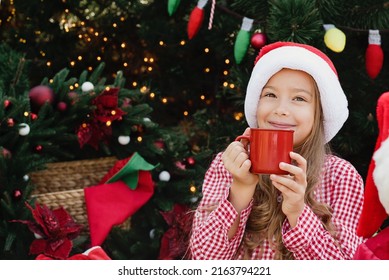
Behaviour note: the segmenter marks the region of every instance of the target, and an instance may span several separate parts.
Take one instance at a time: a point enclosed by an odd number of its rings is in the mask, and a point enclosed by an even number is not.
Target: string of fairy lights
[[[88,22],[92,22],[96,13],[92,10],[85,9],[85,20],[82,20],[68,9],[64,9],[63,13],[56,19],[50,18],[51,23],[58,22],[60,29],[67,33],[72,32],[78,32],[79,43],[87,46],[99,40],[104,44],[112,44],[113,39],[93,27],[88,26]],[[145,73],[152,73],[155,68],[155,63],[157,59],[149,53],[143,59],[144,64],[140,66],[140,68],[134,71]],[[155,100],[158,95],[155,91],[150,90],[149,86],[141,85],[138,80],[134,80],[129,83],[134,88],[140,88],[140,92],[148,95],[150,99]],[[224,62],[226,68],[222,73],[226,78],[222,85],[225,89],[235,89],[235,83],[226,81],[229,74],[228,68],[231,64],[231,60],[226,58]],[[14,0],[9,0],[9,15],[5,21],[9,23],[15,20],[17,11],[14,5]],[[76,57],[69,59],[68,68],[75,68],[80,63],[85,65],[85,59],[81,54]],[[48,57],[45,50],[39,50],[39,54],[45,62],[46,67],[51,68],[55,66],[52,58]],[[127,20],[124,16],[119,16],[116,22],[112,22],[112,28],[117,29],[121,26],[119,25]],[[206,105],[211,105],[211,101],[204,92],[197,97]],[[90,63],[100,62],[104,61],[104,52],[95,55],[95,60]],[[159,101],[163,104],[167,104],[174,101],[172,98],[160,96]],[[161,47],[168,47],[173,44],[160,40],[157,44]],[[122,41],[119,45],[120,50],[125,51],[128,43]],[[182,38],[176,45],[184,47],[188,41]],[[131,62],[123,60],[121,65],[125,68],[131,67]],[[243,117],[243,113],[238,112],[234,114],[235,119],[239,120]],[[27,39],[21,37],[17,40],[22,44],[28,44]],[[203,73],[211,73],[212,67],[208,66],[203,69]],[[152,1],[143,0],[138,3],[145,5],[150,5]],[[184,109],[182,113],[185,118],[190,115],[189,110]],[[203,54],[209,54],[211,51],[209,47],[204,47]],[[69,90],[74,90],[81,85],[76,84],[69,86]],[[87,66],[87,70],[92,73],[94,66]],[[35,36],[41,36],[41,31],[35,30]],[[116,73],[111,73],[112,77],[115,77]],[[116,5],[113,1],[112,6]],[[66,4],[66,0],[62,1]],[[113,32],[110,36],[114,36]],[[104,50],[104,46],[101,48]]]
[[[116,32],[112,32],[109,36],[96,28],[89,25],[98,14],[99,11],[95,11],[91,5],[83,11],[83,20],[80,19],[82,15],[77,15],[66,7],[62,14],[56,19],[50,18],[51,23],[58,23],[61,29],[65,32],[74,32],[78,33],[79,44],[83,44],[87,50],[89,45],[101,40],[103,44],[101,48],[101,52],[95,54],[94,59],[91,63],[98,63],[104,61],[104,44],[112,46],[113,38]],[[324,40],[327,46],[335,52],[342,52],[345,42],[345,37],[341,30],[354,30],[347,27],[341,26],[332,26]],[[151,100],[158,100],[163,104],[174,102],[174,98],[161,96],[145,85],[141,85],[139,81],[135,80],[129,82],[133,88],[140,88],[141,92],[148,95]],[[157,58],[148,52],[143,59],[143,64],[137,69],[130,70],[140,73],[152,74],[156,67]],[[126,20],[125,16],[120,14],[120,10],[113,1],[108,8],[112,14],[113,10],[118,15],[116,21],[111,23],[113,30],[119,29]],[[222,88],[230,90],[234,90],[236,87],[234,83],[228,81],[229,71],[228,69],[231,64],[231,59],[225,59],[225,68],[222,72],[225,78],[222,82]],[[8,11],[8,15],[5,20],[8,24],[15,20],[17,11],[14,5],[14,0],[9,0]],[[214,4],[215,8],[236,18],[245,19],[245,16],[238,14],[219,4]],[[70,60],[69,58],[68,67],[73,68],[80,64],[85,65],[85,59],[82,55],[78,55]],[[42,59],[46,60],[45,64],[48,68],[53,67],[53,59],[48,57],[44,50],[40,50],[39,53]],[[180,2],[176,0],[169,0],[168,5],[169,13],[173,14]],[[128,47],[126,42],[122,41],[116,46],[122,53],[126,53]],[[199,99],[207,105],[211,104],[211,101],[206,94],[199,94]],[[130,62],[125,57],[121,63],[125,69],[132,67]],[[160,47],[167,47],[172,46],[172,43],[168,43],[162,40],[157,43]],[[146,6],[151,5],[154,1],[146,0],[138,0],[139,3]],[[174,45],[184,47],[189,41],[182,39]],[[233,117],[239,121],[243,118],[243,113],[237,111]],[[198,6],[202,2],[202,7],[209,2],[216,3],[216,1],[199,0]],[[212,67],[208,66],[203,69],[204,73],[212,73]],[[19,38],[19,43],[24,44],[30,43],[24,38]],[[80,86],[77,83],[69,87],[71,91]],[[207,47],[202,51],[206,54],[211,52],[211,48]],[[182,114],[186,117],[190,115],[189,111],[185,109]],[[38,37],[41,36],[41,31],[36,30],[34,34]],[[92,66],[87,66],[87,70],[91,72],[95,68]],[[368,30],[355,29],[359,32]],[[389,30],[378,30],[382,33]],[[115,77],[116,73],[111,73],[112,77]],[[61,1],[66,4],[66,0]],[[239,33],[236,37],[238,39]],[[4,23],[0,22],[0,25]]]

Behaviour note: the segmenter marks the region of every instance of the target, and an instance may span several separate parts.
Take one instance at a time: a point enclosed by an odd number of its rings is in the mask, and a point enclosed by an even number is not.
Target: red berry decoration
[[[1,153],[1,154],[4,158],[9,159],[12,157],[12,153],[7,149],[2,147],[1,149],[0,147]]]
[[[22,191],[19,189],[17,189],[13,191],[13,199],[16,200],[20,200],[22,197]]]
[[[194,158],[192,157],[188,157],[186,160],[188,166],[192,166],[196,164],[194,163],[196,163]]]
[[[54,100],[54,94],[51,88],[47,86],[43,85],[39,85],[39,86],[34,87],[30,90],[29,95],[31,105],[37,110],[47,102],[51,104]]]
[[[34,113],[31,113],[30,115],[32,120],[36,120],[38,117],[38,115]]]
[[[11,101],[9,100],[5,100],[4,103],[4,108],[6,109],[11,105]]]
[[[8,118],[10,119],[7,119],[7,124],[9,127],[13,127],[14,125],[15,124],[13,119],[12,118]]]
[[[267,39],[266,35],[265,34],[260,31],[262,30],[256,30],[252,36],[250,42],[252,47],[259,51],[262,47],[266,45]]]
[[[43,148],[42,145],[37,145],[35,148],[35,149],[39,154],[41,152]]]

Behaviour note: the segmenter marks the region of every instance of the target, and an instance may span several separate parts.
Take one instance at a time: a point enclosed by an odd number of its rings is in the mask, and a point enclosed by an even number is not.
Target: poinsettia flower
[[[34,210],[27,202],[26,205],[30,210],[35,221],[21,220],[15,220],[12,222],[19,222],[27,225],[28,227],[34,234],[38,238],[33,241],[30,247],[30,254],[40,254],[42,253],[50,257],[57,259],[66,259],[69,255],[73,246],[72,240],[78,236],[81,230],[82,226],[76,223],[66,210],[62,207],[52,210],[45,205],[40,205],[36,202]]]
[[[193,213],[188,206],[180,204],[175,204],[172,210],[167,212],[160,212],[166,222],[170,227],[164,234],[161,240],[160,250],[158,259],[163,260],[170,260],[181,259],[189,256],[186,256],[189,243],[189,236],[191,228],[193,217]]]
[[[120,119],[126,113],[118,107],[118,98],[119,88],[107,88],[91,102],[97,107],[94,111],[94,118],[99,121],[105,124],[108,121],[112,121]]]
[[[107,88],[100,94],[92,100],[92,103],[95,107],[90,120],[80,125],[76,132],[81,149],[85,144],[89,144],[97,150],[100,142],[108,143],[112,136],[112,122],[117,120],[121,120],[122,116],[127,113],[118,107],[118,98],[119,88]]]

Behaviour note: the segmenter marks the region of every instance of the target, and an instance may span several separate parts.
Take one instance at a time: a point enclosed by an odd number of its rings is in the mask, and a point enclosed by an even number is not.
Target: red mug
[[[237,141],[244,139],[249,141],[249,157],[251,161],[251,165],[250,172],[260,174],[279,174],[284,175],[289,173],[279,168],[279,162],[291,163],[290,152],[293,151],[293,130],[278,130],[254,128],[250,128],[250,136],[241,135],[234,140]]]

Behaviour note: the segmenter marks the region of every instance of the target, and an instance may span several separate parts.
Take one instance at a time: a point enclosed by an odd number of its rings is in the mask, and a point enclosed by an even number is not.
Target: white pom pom
[[[159,180],[162,181],[166,181],[166,182],[170,180],[170,173],[167,171],[162,171],[159,175]]]
[[[150,239],[154,239],[156,234],[155,235],[155,231],[157,230],[153,229],[151,231],[150,229],[149,235]]]
[[[126,145],[130,143],[130,136],[125,136],[123,135],[118,137],[118,142],[122,145]]]
[[[193,204],[194,203],[198,201],[198,197],[194,196],[195,197],[191,197],[190,200]]]
[[[93,90],[94,89],[94,85],[91,82],[87,81],[88,82],[84,82],[81,87],[82,91],[84,92],[88,92]]]
[[[30,129],[29,125],[25,123],[21,123],[20,126],[19,131],[19,135],[24,136],[28,135],[30,133]]]
[[[382,205],[385,209],[389,215],[389,176],[388,172],[389,168],[389,137],[385,141],[383,141],[379,149],[374,153],[373,158],[375,161],[375,168],[372,175],[376,186],[378,191],[379,198]]]

